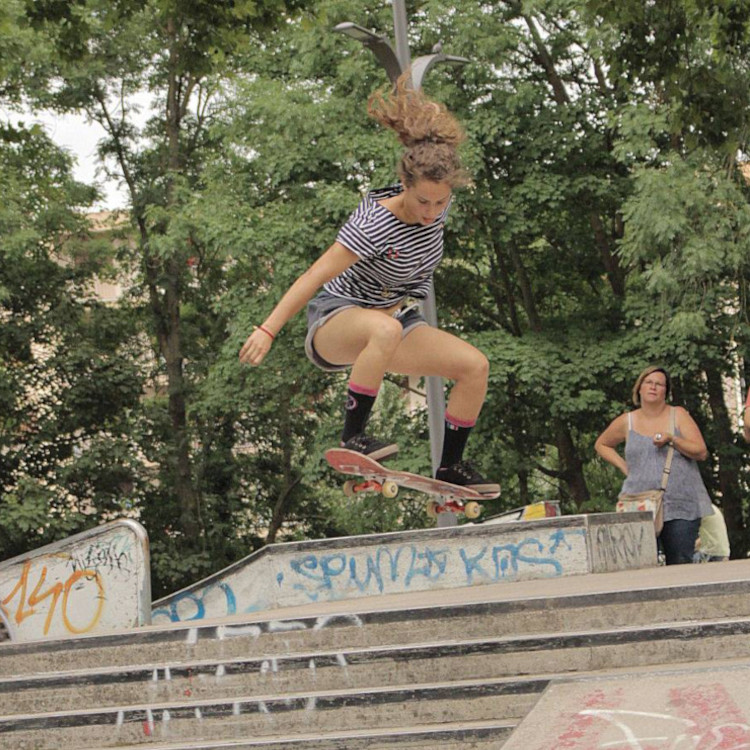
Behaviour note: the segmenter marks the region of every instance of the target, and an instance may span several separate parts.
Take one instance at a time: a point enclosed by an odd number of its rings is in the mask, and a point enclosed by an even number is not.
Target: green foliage
[[[66,536],[122,511],[122,489],[132,483],[136,469],[129,460],[129,440],[125,435],[126,413],[138,406],[141,390],[140,374],[131,360],[118,349],[132,329],[122,311],[107,308],[92,299],[93,275],[113,252],[102,247],[88,255],[89,233],[79,208],[93,201],[94,192],[71,179],[69,157],[51,143],[38,127],[27,128],[4,125],[0,132],[0,181],[5,195],[0,217],[3,241],[0,245],[0,319],[0,359],[3,363],[2,414],[0,429],[1,555],[5,557]]]
[[[393,502],[374,497],[344,498],[320,453],[338,440],[346,376],[321,373],[303,357],[304,312],[284,328],[260,369],[240,366],[237,350],[288,286],[330,243],[365,188],[395,181],[396,139],[365,116],[367,96],[385,80],[373,56],[331,28],[346,19],[387,34],[393,20],[387,4],[335,0],[185,4],[163,0],[12,3],[0,15],[0,98],[17,99],[21,91],[38,106],[87,113],[108,132],[100,147],[101,166],[124,181],[130,194],[132,227],[92,238],[77,209],[89,205],[94,193],[70,179],[70,162],[35,128],[2,129],[0,308],[9,324],[0,326],[3,502],[0,509],[2,551],[8,555],[121,512],[140,517],[151,535],[155,595],[181,587],[272,541],[422,527],[423,498],[407,493]],[[747,549],[744,453],[722,394],[722,380],[742,370],[747,337],[748,186],[738,166],[746,156],[747,9],[734,3],[612,3],[566,0],[459,4],[438,0],[410,5],[412,54],[427,54],[438,40],[471,64],[431,69],[425,88],[459,115],[469,134],[463,154],[475,181],[457,194],[447,227],[446,258],[436,277],[440,325],[479,346],[492,362],[489,394],[468,453],[505,490],[489,514],[538,500],[559,499],[565,512],[610,510],[622,479],[592,451],[597,433],[629,406],[631,383],[645,364],[664,362],[675,377],[675,397],[701,425],[713,455],[704,473],[712,493],[728,507],[736,554]],[[372,428],[400,442],[399,466],[424,473],[430,469],[425,413],[404,408],[402,382],[393,380],[383,390]],[[127,288],[116,308],[95,303],[90,284],[93,275],[116,279]],[[144,90],[153,98],[146,125],[139,125],[131,96]]]

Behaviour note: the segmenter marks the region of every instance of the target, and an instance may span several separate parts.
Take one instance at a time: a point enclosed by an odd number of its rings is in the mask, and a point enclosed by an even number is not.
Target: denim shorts
[[[305,350],[308,357],[315,365],[326,371],[333,372],[348,369],[352,363],[333,364],[328,362],[317,353],[313,344],[313,339],[318,329],[334,316],[344,310],[356,307],[367,307],[350,300],[335,296],[323,290],[309,302],[307,308],[308,331],[305,342]],[[419,325],[428,325],[417,304],[406,304],[393,315],[402,325],[402,337]]]

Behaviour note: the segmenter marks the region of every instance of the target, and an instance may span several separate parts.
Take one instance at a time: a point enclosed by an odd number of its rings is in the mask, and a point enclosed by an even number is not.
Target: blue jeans
[[[665,522],[659,538],[665,557],[666,565],[692,563],[701,520],[701,518],[692,520],[676,519]]]

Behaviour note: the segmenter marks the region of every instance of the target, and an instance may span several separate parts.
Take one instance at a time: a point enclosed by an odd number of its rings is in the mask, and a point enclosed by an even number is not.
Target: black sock
[[[377,395],[378,391],[360,386],[350,382],[347,397],[345,422],[342,437],[342,444],[352,437],[363,432]]]
[[[475,423],[462,420],[457,420],[446,413],[443,449],[440,464],[440,468],[449,467],[461,460],[468,438]]]

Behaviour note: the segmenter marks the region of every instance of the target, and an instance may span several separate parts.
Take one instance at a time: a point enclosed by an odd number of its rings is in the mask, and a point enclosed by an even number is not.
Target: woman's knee
[[[401,342],[403,329],[400,322],[386,315],[378,314],[376,319],[371,321],[368,339],[368,344],[372,344],[385,351],[395,351]]]
[[[472,348],[472,350],[465,360],[463,368],[463,376],[474,381],[485,383],[488,379],[490,366],[488,358],[478,349]]]

